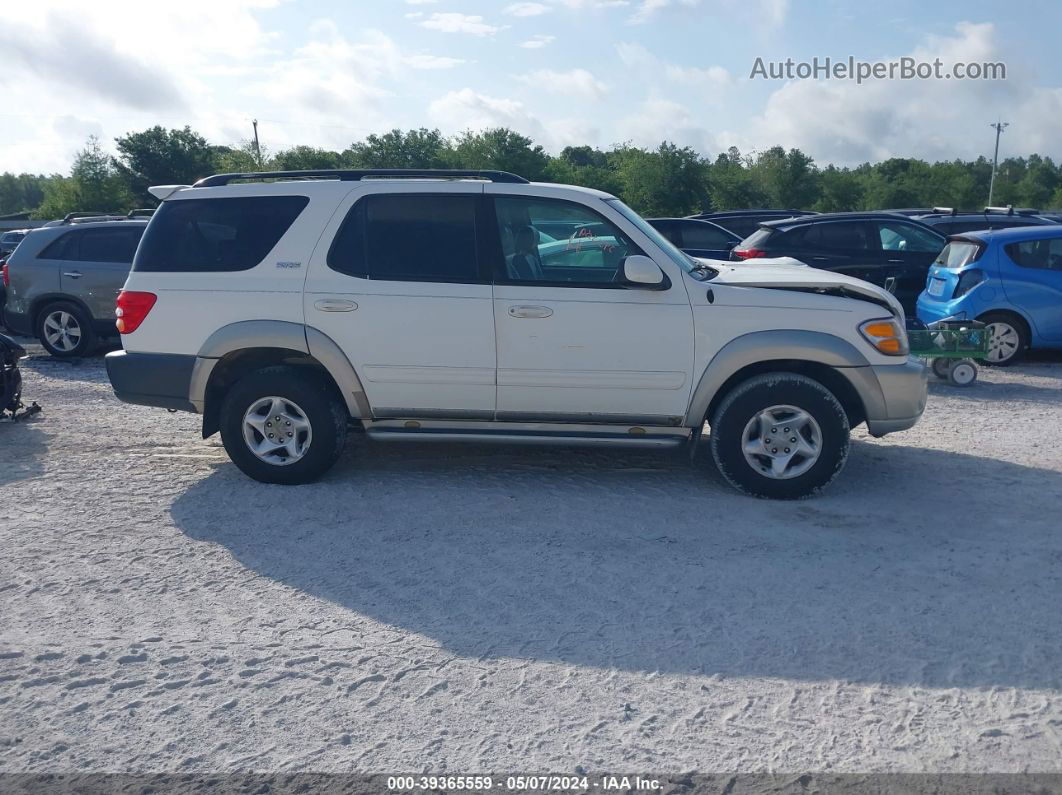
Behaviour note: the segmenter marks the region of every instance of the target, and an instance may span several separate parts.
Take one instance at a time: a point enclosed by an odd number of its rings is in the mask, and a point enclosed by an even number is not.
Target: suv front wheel
[[[797,499],[810,496],[827,485],[842,469],[848,455],[850,427],[846,413],[834,395],[820,383],[803,375],[785,372],[775,372],[756,376],[738,385],[722,400],[711,419],[710,449],[719,471],[731,485],[753,496],[781,499]]]
[[[241,471],[259,482],[294,485],[311,482],[325,473],[340,456],[345,438],[348,418],[346,408],[324,378],[304,368],[275,366],[252,372],[231,387],[222,404],[220,416],[221,437],[229,457]]]

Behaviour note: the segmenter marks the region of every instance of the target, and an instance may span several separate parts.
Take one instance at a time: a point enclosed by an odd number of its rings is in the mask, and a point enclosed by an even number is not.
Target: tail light
[[[8,288],[10,284],[9,266],[6,260],[0,260],[0,265],[2,265],[2,283],[4,288]]]
[[[753,258],[765,257],[767,253],[763,250],[752,247],[747,248],[736,248],[732,250],[734,255],[738,258],[743,260]]]
[[[953,298],[957,298],[967,293],[986,279],[984,272],[978,269],[972,269],[962,273],[956,286],[953,293]]]
[[[133,333],[142,323],[157,300],[157,296],[153,293],[122,290],[118,295],[115,314],[117,318],[116,327],[121,334]]]

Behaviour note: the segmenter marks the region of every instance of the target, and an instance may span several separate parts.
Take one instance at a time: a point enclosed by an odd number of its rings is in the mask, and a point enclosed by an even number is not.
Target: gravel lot
[[[32,345],[24,394],[45,407],[35,420],[0,429],[0,771],[575,771],[887,771],[1062,771],[1062,359],[1049,357],[1008,370],[982,370],[980,382],[966,391],[935,383],[926,417],[916,429],[878,441],[857,430],[847,469],[823,497],[795,504],[742,498],[720,482],[706,454],[691,466],[681,454],[374,444],[356,437],[325,481],[298,489],[256,484],[228,463],[218,439],[200,440],[196,416],[120,404],[112,395],[100,358],[73,364],[50,360]]]

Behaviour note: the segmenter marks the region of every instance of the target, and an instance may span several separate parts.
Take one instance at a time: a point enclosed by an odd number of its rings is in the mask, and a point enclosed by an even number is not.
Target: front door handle
[[[70,272],[63,272],[63,276],[75,279],[81,278],[84,275],[78,271],[72,271]]]
[[[319,299],[314,305],[317,310],[325,312],[347,312],[355,310],[359,307],[355,302],[344,299]]]
[[[901,264],[905,261],[902,259],[888,259],[887,262],[891,264]]]
[[[553,315],[553,310],[547,307],[541,306],[517,305],[513,305],[508,308],[508,314],[515,318],[545,318]]]

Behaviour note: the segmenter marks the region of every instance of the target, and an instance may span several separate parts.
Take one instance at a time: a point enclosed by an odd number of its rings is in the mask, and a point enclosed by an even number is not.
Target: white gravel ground
[[[0,771],[575,771],[885,771],[1062,771],[1062,365],[1058,357],[1004,371],[989,370],[967,391],[934,383],[927,416],[915,430],[876,441],[856,430],[849,465],[824,497],[800,503],[762,502],[737,495],[719,481],[707,454],[692,466],[679,454],[374,444],[355,437],[335,470],[320,484],[297,488],[258,485],[228,463],[218,439],[200,440],[197,417],[120,404],[111,393],[100,358],[74,364],[51,361],[36,349],[25,365],[26,395],[45,406],[38,419],[0,428]]]

